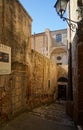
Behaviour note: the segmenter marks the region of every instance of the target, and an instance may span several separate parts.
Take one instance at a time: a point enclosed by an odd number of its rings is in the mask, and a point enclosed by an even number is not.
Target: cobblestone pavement
[[[31,112],[25,112],[20,115],[10,122],[5,126],[2,128],[0,130],[76,130],[76,129],[72,120],[66,115],[65,108],[65,103],[61,103],[57,102],[58,103],[54,103],[48,106],[46,105],[33,109]]]
[[[39,117],[43,119],[51,120],[57,123],[58,124],[60,124],[68,126],[74,126],[74,123],[70,117],[66,114],[66,109],[65,111],[66,106],[65,108],[65,102],[57,102],[48,106],[45,106],[45,105],[41,107],[33,109],[31,113],[34,115]]]

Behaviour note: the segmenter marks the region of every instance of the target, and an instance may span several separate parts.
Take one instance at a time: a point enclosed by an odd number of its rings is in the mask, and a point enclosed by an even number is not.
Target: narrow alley
[[[10,122],[7,123],[6,126],[2,127],[1,130],[76,130],[75,125],[74,127],[74,123],[71,118],[66,115],[65,106],[65,102],[60,102],[56,101],[58,102],[49,105],[45,105],[34,109],[32,111],[26,112],[23,113]]]

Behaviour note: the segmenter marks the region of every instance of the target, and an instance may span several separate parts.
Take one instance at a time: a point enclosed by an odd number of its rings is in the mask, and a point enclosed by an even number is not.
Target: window
[[[48,88],[50,88],[50,80],[48,80]]]
[[[56,37],[56,42],[61,42],[62,40],[62,35],[61,34],[57,34]]]

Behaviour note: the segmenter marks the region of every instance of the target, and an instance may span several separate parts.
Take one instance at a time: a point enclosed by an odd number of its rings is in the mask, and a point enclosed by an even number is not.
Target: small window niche
[[[48,88],[50,88],[50,80],[48,80]]]

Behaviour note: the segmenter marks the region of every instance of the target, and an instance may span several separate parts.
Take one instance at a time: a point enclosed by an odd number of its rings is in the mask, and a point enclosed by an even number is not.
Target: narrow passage
[[[50,105],[46,105],[36,108],[29,112],[25,112],[20,115],[10,122],[5,126],[2,128],[0,129],[3,130],[76,130],[76,126],[75,128],[74,123],[71,118],[66,115],[65,106],[65,102],[64,102],[60,101],[62,102],[57,102]]]

